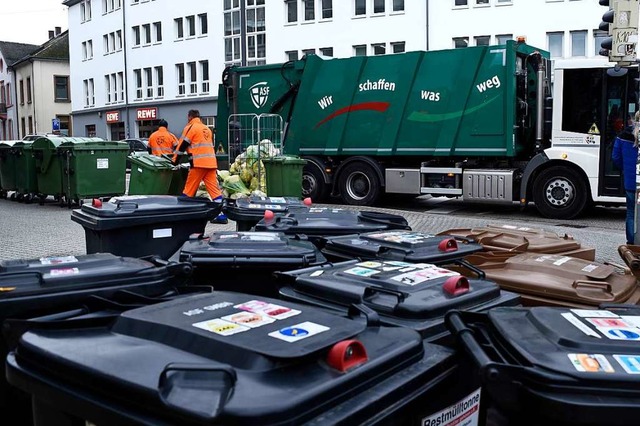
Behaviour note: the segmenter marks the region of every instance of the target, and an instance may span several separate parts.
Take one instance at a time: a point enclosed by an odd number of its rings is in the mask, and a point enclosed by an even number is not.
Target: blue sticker
[[[628,374],[640,374],[640,355],[614,355],[614,359],[621,365]]]
[[[301,328],[295,327],[288,327],[290,328],[285,328],[280,330],[280,333],[285,336],[294,337],[300,337],[308,335],[310,333],[306,330]]]
[[[640,339],[640,332],[635,331],[630,329],[614,328],[606,330],[605,335],[610,338],[614,339],[625,340],[636,340]]]

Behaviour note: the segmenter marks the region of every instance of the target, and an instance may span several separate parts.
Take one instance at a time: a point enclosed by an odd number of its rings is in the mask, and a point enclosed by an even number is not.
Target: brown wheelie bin
[[[604,303],[638,304],[640,300],[640,288],[635,277],[627,267],[610,263],[602,263],[562,255],[535,253],[517,253],[502,252],[498,253],[480,253],[467,256],[465,260],[486,273],[486,279],[497,282],[502,289],[520,294],[523,306],[559,306],[592,309]],[[452,266],[448,268],[469,276],[469,269]]]
[[[560,235],[543,229],[505,225],[500,226],[494,225],[487,225],[482,227],[450,229],[441,232],[436,235],[450,235],[456,237],[466,238],[482,245],[485,251],[500,252],[504,251],[521,253],[526,252],[560,254],[591,261],[595,259],[595,248],[584,247],[570,235]]]

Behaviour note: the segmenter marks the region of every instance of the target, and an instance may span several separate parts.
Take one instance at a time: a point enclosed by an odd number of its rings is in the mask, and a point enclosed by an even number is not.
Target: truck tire
[[[314,164],[304,166],[302,178],[302,192],[303,198],[309,197],[314,202],[322,202],[326,196],[328,188],[324,181],[321,171]]]
[[[586,206],[588,199],[587,186],[584,182],[584,178],[577,172],[570,168],[558,166],[553,166],[541,172],[537,177],[534,183],[533,192],[533,197],[536,208],[542,215],[549,218],[562,219],[571,219],[582,213]]]
[[[346,204],[353,205],[373,205],[377,200],[381,191],[381,184],[376,171],[369,165],[363,162],[355,162],[345,166],[341,172],[339,178],[339,186],[341,198]]]

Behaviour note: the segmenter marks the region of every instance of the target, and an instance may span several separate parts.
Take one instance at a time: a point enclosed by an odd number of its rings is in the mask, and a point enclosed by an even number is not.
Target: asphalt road
[[[387,211],[405,216],[413,230],[434,233],[456,228],[470,228],[489,225],[505,225],[542,229],[562,235],[567,234],[572,236],[581,243],[583,247],[595,247],[597,261],[622,263],[617,251],[618,246],[625,243],[624,230],[624,208],[599,208],[582,218],[570,221],[561,221],[541,218],[533,207],[523,210],[516,206],[511,207],[482,205],[465,205],[454,200],[426,199],[419,199],[405,204],[399,204],[391,208],[365,208],[369,210]],[[71,221],[71,210],[65,207],[60,207],[52,200],[43,205],[35,204],[25,204],[7,200],[0,200],[0,259],[30,259],[50,256],[79,255],[86,253],[85,236],[84,228],[78,223]],[[231,221],[225,225],[208,224],[205,232],[209,233],[217,230],[235,230],[235,223]],[[344,208],[354,208],[347,206],[340,206]]]

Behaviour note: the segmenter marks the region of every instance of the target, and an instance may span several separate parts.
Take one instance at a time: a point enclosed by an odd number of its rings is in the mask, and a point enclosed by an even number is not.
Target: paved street
[[[515,214],[494,216],[482,211],[460,209],[454,215],[440,207],[434,210],[410,211],[376,208],[366,209],[384,211],[404,215],[413,229],[418,231],[434,233],[453,228],[468,228],[482,226],[489,224],[523,226],[533,228],[541,228],[558,233],[571,235],[585,246],[596,247],[596,260],[622,263],[617,252],[617,247],[625,242],[624,231],[623,213],[616,209],[602,209],[598,214],[603,217],[610,217],[602,222],[602,226],[592,219],[584,221],[563,221],[560,226],[531,214],[525,217]],[[34,258],[57,255],[78,255],[86,253],[84,228],[71,220],[71,209],[61,208],[51,200],[43,206],[36,204],[24,204],[7,200],[0,200],[0,220],[3,226],[0,232],[0,259]],[[235,229],[235,224],[231,221],[225,225],[207,225],[206,232]]]

